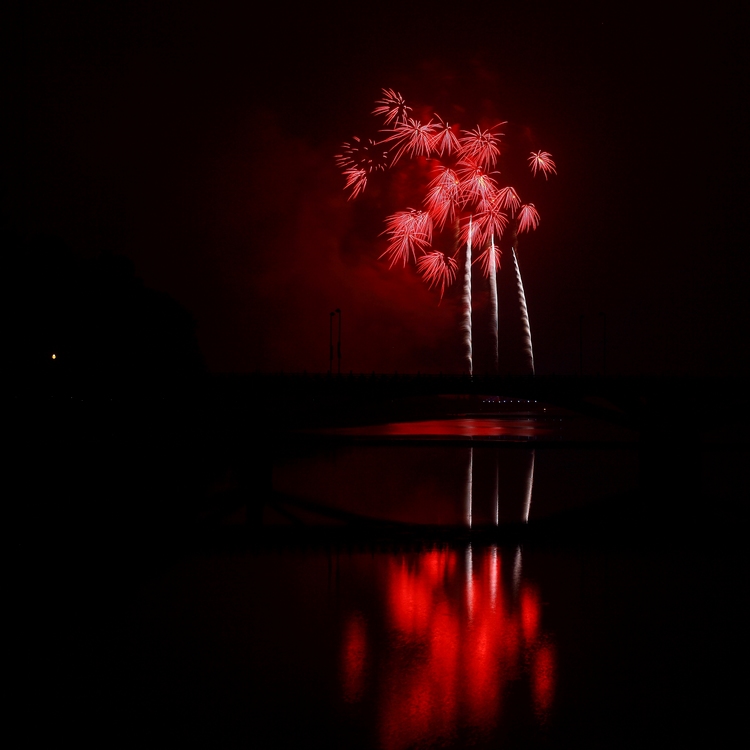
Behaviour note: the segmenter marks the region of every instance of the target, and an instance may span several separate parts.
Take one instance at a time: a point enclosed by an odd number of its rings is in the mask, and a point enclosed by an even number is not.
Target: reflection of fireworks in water
[[[493,478],[494,482],[493,491],[493,519],[495,527],[499,526],[500,508],[500,467],[499,456],[496,450],[495,455],[494,477]]]
[[[469,458],[466,481],[465,492],[465,498],[464,502],[465,508],[465,523],[470,528],[472,527],[473,505],[473,448],[469,447]]]
[[[526,478],[525,500],[524,505],[524,522],[528,523],[530,514],[533,486],[535,455],[535,450],[532,450],[530,463],[527,471]]]
[[[439,288],[441,301],[446,289],[456,280],[458,264],[454,256],[464,247],[462,306],[462,327],[469,375],[473,373],[471,268],[474,262],[479,262],[484,275],[489,278],[495,370],[498,366],[498,333],[497,272],[500,266],[500,241],[506,229],[512,225],[514,266],[520,284],[520,276],[515,250],[517,233],[535,230],[539,223],[539,214],[533,204],[523,204],[513,186],[498,187],[496,165],[501,156],[501,122],[490,127],[461,130],[458,124],[450,124],[435,113],[428,119],[417,116],[399,92],[386,87],[372,112],[384,121],[380,140],[355,138],[343,145],[335,160],[343,173],[350,200],[365,191],[370,174],[392,168],[403,159],[409,158],[428,165],[432,174],[423,202],[424,210],[409,209],[390,215],[386,220],[387,248],[381,256],[387,258],[390,267],[414,261],[418,271],[430,288]],[[453,258],[432,247],[433,231],[442,232],[447,224],[458,225],[458,246]],[[546,178],[557,171],[549,152],[538,150],[526,159],[533,176],[541,174]],[[525,298],[521,292],[521,307],[530,351],[530,333]]]
[[[498,451],[494,451],[494,464],[490,482],[482,481],[481,458],[481,451],[475,457],[474,448],[470,446],[462,494],[463,522],[470,529],[474,527],[476,519],[479,526],[488,522],[498,528],[500,520],[500,455]],[[524,524],[529,522],[532,501],[535,465],[535,448],[513,462],[523,473],[522,491],[504,495],[504,518],[506,522],[516,522],[520,518]],[[490,507],[489,512],[485,504],[489,493]]]
[[[540,592],[519,574],[516,587],[510,580],[512,557],[496,546],[478,547],[468,544],[463,553],[455,549],[439,549],[418,553],[388,556],[383,590],[385,609],[385,638],[373,638],[362,615],[354,611],[345,618],[341,650],[343,699],[361,712],[370,695],[377,701],[378,746],[390,750],[403,750],[414,747],[454,746],[456,738],[489,735],[517,721],[520,713],[528,713],[542,726],[554,700],[557,661],[551,634],[545,630]],[[527,708],[508,697],[522,695],[529,701]],[[520,682],[528,684],[528,690],[516,692]],[[378,669],[367,669],[367,664],[378,664]]]

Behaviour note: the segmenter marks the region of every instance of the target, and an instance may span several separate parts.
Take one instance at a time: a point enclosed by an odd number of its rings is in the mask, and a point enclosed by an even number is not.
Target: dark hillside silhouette
[[[16,269],[8,283],[12,287],[9,319],[20,344],[15,364],[20,370],[33,373],[52,367],[68,376],[97,379],[101,382],[191,377],[204,370],[192,317],[183,307],[166,293],[148,288],[137,275],[133,262],[124,256],[105,253],[94,259],[81,259],[59,238],[42,236],[25,243],[15,243]]]

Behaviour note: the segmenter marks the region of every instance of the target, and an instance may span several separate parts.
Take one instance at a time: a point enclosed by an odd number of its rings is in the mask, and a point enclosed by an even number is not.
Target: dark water
[[[630,492],[638,486],[639,472],[637,443],[631,430],[580,418],[549,416],[539,408],[538,413],[516,413],[501,417],[468,417],[382,424],[317,431],[279,453],[274,464],[273,487],[288,499],[284,510],[299,516],[305,506],[294,508],[294,499],[307,501],[320,512],[304,514],[306,523],[330,523],[323,511],[329,507],[367,519],[388,520],[402,523],[479,528],[546,518],[581,507],[600,498]],[[266,523],[283,522],[281,517],[267,512]]]
[[[599,499],[603,492],[613,495],[633,490],[638,482],[638,457],[635,448],[621,448],[586,450],[562,446],[549,448],[487,443],[469,446],[434,443],[414,445],[392,444],[345,446],[333,449],[316,449],[284,456],[274,468],[274,486],[291,499],[286,509],[300,514],[293,506],[292,498],[306,499],[315,504],[347,511],[368,518],[412,523],[477,527],[549,517]],[[314,518],[309,512],[304,519],[310,523],[324,523],[327,519],[321,514]],[[268,523],[277,520],[269,513]]]
[[[132,584],[103,591],[61,584],[30,639],[55,664],[54,675],[27,718],[91,746],[246,748],[328,747],[399,750],[411,748],[620,748],[646,743],[717,745],[742,726],[747,556],[738,529],[716,522],[730,505],[737,506],[736,485],[727,479],[747,450],[703,452],[697,473],[716,481],[716,496],[644,492],[641,454],[635,436],[617,427],[538,415],[497,420],[451,420],[310,433],[279,442],[269,467],[274,492],[263,506],[260,526],[243,507],[225,516],[210,544],[189,544]],[[365,535],[346,534],[351,525],[369,530]],[[516,533],[540,524],[545,534]],[[65,622],[73,637],[59,637]],[[30,665],[24,679],[36,680]]]
[[[122,699],[131,726],[150,726],[151,737],[208,747],[282,747],[298,745],[364,748],[461,747],[626,747],[647,736],[670,745],[696,739],[711,745],[728,738],[744,711],[734,680],[742,681],[741,659],[747,633],[738,620],[744,585],[728,562],[704,549],[559,549],[466,544],[409,551],[340,549],[273,551],[212,556],[183,562],[146,588],[127,620],[127,662],[117,670],[129,692]]]

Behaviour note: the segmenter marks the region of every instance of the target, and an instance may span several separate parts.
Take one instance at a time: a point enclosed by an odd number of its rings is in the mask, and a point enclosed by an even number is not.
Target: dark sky
[[[349,202],[334,157],[343,141],[370,134],[377,124],[370,112],[383,87],[394,87],[412,102],[463,108],[467,118],[489,111],[555,157],[558,175],[533,187],[543,222],[519,247],[539,374],[574,373],[580,366],[582,330],[586,369],[598,370],[606,320],[606,369],[617,374],[750,375],[748,282],[746,29],[736,4],[713,3],[669,14],[652,3],[551,4],[524,3],[269,4],[206,2],[30,2],[5,9],[4,230],[25,241],[39,235],[59,237],[82,259],[113,252],[131,258],[144,285],[172,297],[193,316],[205,362],[212,372],[327,371],[330,311],[341,308],[343,372],[463,372],[457,284],[440,302],[412,270],[391,269],[380,258],[388,199],[369,194]],[[483,367],[481,297],[477,294],[477,364]],[[500,359],[514,357],[510,340]],[[514,326],[508,311],[501,325]]]

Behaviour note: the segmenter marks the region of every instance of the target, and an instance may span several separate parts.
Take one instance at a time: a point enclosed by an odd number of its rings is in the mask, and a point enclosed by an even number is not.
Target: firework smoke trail
[[[497,280],[497,263],[494,236],[494,232],[491,241],[489,269],[490,294],[492,310],[492,326],[494,361],[494,374],[497,374],[499,370],[499,338],[498,334],[499,322]]]
[[[469,228],[466,247],[465,262],[463,293],[463,303],[464,307],[462,327],[464,334],[464,341],[466,348],[466,355],[468,363],[469,375],[473,375],[472,327],[472,290],[471,286],[472,224],[472,217],[469,218]]]
[[[516,278],[520,306],[523,325],[523,331],[525,340],[524,349],[527,355],[530,369],[531,375],[535,374],[534,360],[529,317],[523,284],[521,275],[514,243],[511,249],[512,256]]]

